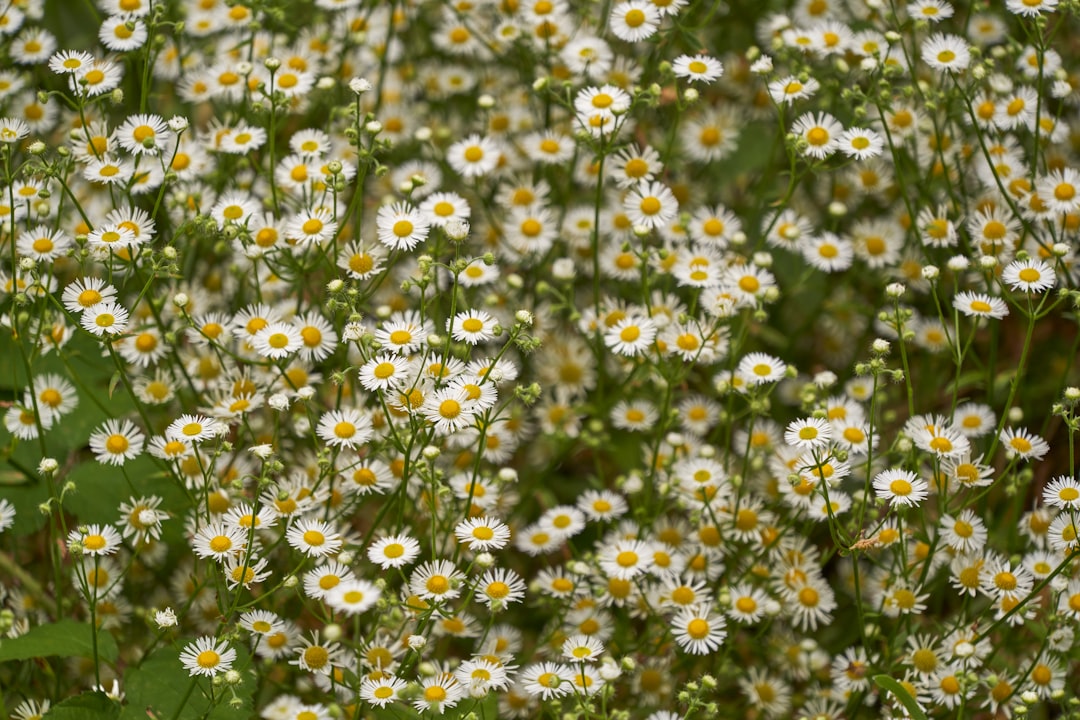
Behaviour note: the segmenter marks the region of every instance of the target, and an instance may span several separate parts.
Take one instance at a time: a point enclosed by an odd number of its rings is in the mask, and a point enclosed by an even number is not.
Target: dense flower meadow
[[[16,720],[533,718],[602,720],[1080,717],[1080,488],[1075,447],[1080,425],[1080,5],[1074,0],[595,0],[0,0],[0,712]]]

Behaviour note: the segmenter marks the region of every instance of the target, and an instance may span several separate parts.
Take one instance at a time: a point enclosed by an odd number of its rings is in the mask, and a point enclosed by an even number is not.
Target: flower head
[[[888,500],[894,506],[906,506],[911,507],[918,506],[928,495],[928,483],[917,476],[913,472],[901,469],[889,469],[877,474],[872,482],[877,497]]]
[[[179,656],[181,663],[191,676],[201,675],[211,677],[230,670],[237,656],[236,650],[231,648],[228,643],[224,641],[216,642],[214,637],[202,636],[186,646]]]

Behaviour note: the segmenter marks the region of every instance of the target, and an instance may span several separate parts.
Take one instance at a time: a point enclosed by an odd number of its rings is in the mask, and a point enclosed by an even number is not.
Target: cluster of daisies
[[[889,5],[796,0],[783,11],[719,20],[720,5],[679,0],[616,0],[599,8],[558,0],[438,3],[311,0],[302,23],[283,4],[201,0],[94,0],[73,11],[97,32],[76,36],[45,13],[45,0],[15,0],[0,9],[0,40],[11,65],[0,71],[0,309],[14,370],[2,419],[13,474],[52,493],[42,530],[26,494],[0,498],[0,532],[7,541],[35,532],[42,542],[5,544],[0,630],[11,638],[72,615],[120,639],[120,662],[75,660],[60,673],[18,676],[13,718],[39,718],[64,696],[99,687],[115,700],[154,697],[139,666],[149,660],[201,707],[235,703],[268,720],[467,714],[527,718],[567,713],[640,718],[906,716],[911,702],[929,714],[1010,717],[1039,702],[1065,704],[1076,661],[1080,598],[1080,485],[1072,451],[1080,417],[1076,353],[1080,173],[1069,133],[1080,103],[1080,78],[1040,30],[1048,22],[1065,38],[1075,19],[1054,0],[1009,0],[1002,9],[969,9],[934,0]],[[92,474],[107,499],[79,503]],[[901,684],[886,692],[871,679],[883,673]]]

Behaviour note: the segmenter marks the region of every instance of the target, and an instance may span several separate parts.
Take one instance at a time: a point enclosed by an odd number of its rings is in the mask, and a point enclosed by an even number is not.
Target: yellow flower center
[[[311,646],[304,650],[303,657],[308,667],[314,670],[318,670],[326,666],[329,661],[329,653],[325,648],[318,646]]]
[[[449,419],[454,419],[461,413],[461,406],[459,402],[453,399],[447,399],[442,401],[439,407],[439,414],[443,417]]]
[[[806,134],[806,139],[809,144],[816,147],[820,147],[828,143],[830,136],[827,130],[819,126],[817,126],[810,129]]]
[[[196,659],[197,664],[202,668],[209,669],[216,667],[220,661],[220,657],[218,653],[213,650],[205,650],[200,652]]]
[[[105,447],[108,452],[115,454],[120,454],[126,452],[129,447],[129,441],[123,434],[111,434],[106,440]]]
[[[1030,452],[1032,449],[1032,444],[1026,439],[1022,437],[1015,437],[1010,440],[1010,446],[1019,452],[1024,453]]]
[[[710,629],[707,621],[700,618],[695,618],[687,624],[686,629],[688,635],[695,640],[701,640],[707,637]]]
[[[907,480],[901,479],[896,479],[891,482],[889,487],[892,494],[897,496],[904,497],[912,493],[914,487]]]

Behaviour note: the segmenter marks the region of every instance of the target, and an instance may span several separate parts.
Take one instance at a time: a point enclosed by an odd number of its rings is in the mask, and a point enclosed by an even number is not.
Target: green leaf
[[[44,715],[44,720],[116,720],[120,715],[120,705],[111,699],[104,692],[87,692],[65,700],[57,705],[52,706],[50,710]]]
[[[45,525],[47,517],[39,511],[39,506],[49,498],[49,489],[44,480],[37,480],[15,484],[16,480],[23,479],[22,475],[9,470],[7,466],[0,464],[0,497],[9,501],[16,510],[14,525],[5,533],[10,533],[16,538],[22,538],[35,532]],[[12,484],[4,484],[9,480]]]
[[[209,677],[192,678],[180,663],[178,650],[163,648],[150,655],[139,667],[128,668],[123,684],[127,703],[121,716],[122,720],[144,720],[150,714],[163,718],[176,718],[180,720],[196,720],[203,717],[211,707],[211,683]],[[250,667],[250,656],[244,647],[233,645],[238,654],[232,668],[241,671],[242,681],[237,685],[216,689],[215,701],[207,717],[211,720],[246,720],[253,716],[253,696],[255,685],[252,673],[240,669]]]
[[[115,391],[120,382],[122,378],[121,373],[118,371],[114,373],[109,382],[108,389],[108,396],[111,400],[113,398]]]
[[[915,720],[927,720],[927,716],[916,701],[900,682],[888,675],[880,674],[872,678],[879,688],[887,690],[897,697],[907,710],[910,716]]]
[[[112,523],[118,519],[118,506],[133,496],[157,495],[163,498],[165,507],[178,513],[187,507],[187,499],[174,480],[164,475],[149,456],[144,455],[128,463],[122,468],[89,460],[80,464],[67,476],[67,480],[75,484],[75,492],[65,494],[64,509],[74,514],[83,523]]]
[[[48,656],[71,657],[93,657],[93,650],[90,625],[72,620],[61,621],[32,628],[24,635],[0,641],[0,661],[21,660]],[[98,657],[106,661],[115,661],[118,656],[118,648],[114,639],[108,632],[99,630],[97,634],[98,638]]]

